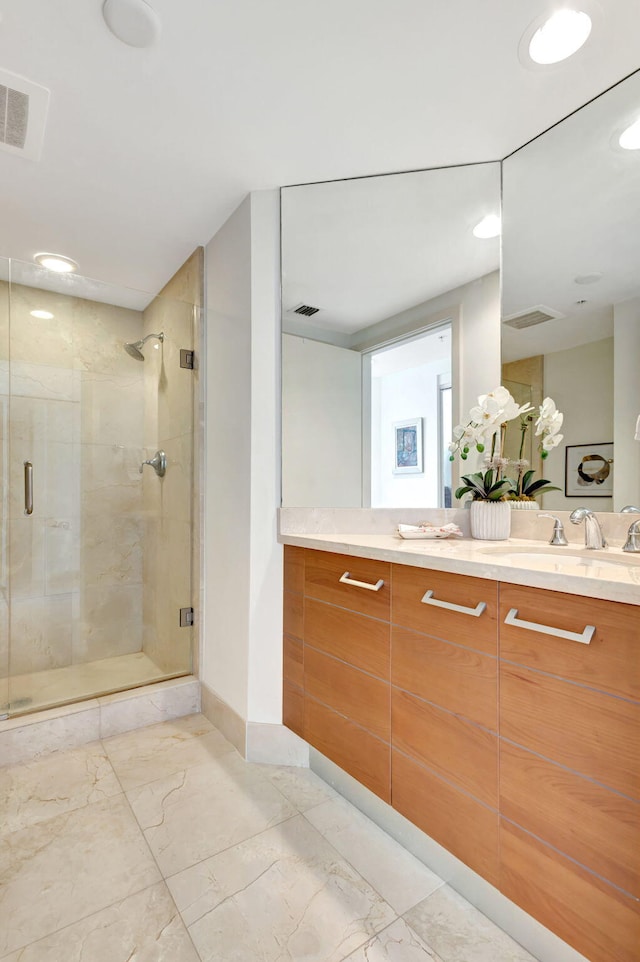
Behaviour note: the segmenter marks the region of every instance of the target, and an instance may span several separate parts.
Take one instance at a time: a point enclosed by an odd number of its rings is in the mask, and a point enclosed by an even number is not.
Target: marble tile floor
[[[118,656],[15,676],[9,679],[0,679],[0,713],[7,710],[10,703],[17,711],[43,709],[79,699],[83,699],[156,682],[168,676],[142,651]]]
[[[191,715],[0,770],[0,959],[5,962],[329,962],[533,962],[534,958],[309,770],[247,764],[202,715]]]

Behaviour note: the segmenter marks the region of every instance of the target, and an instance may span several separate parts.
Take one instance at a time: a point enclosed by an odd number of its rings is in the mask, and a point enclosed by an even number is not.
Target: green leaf
[[[544,485],[535,490],[535,495],[541,495],[551,491],[558,491],[562,490],[559,487],[551,485]],[[533,495],[531,487],[527,493],[527,496],[532,497]]]

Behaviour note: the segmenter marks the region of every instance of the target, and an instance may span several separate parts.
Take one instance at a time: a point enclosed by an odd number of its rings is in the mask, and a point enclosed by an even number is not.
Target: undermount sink
[[[614,554],[604,550],[591,550],[576,548],[567,549],[562,547],[539,547],[510,545],[483,549],[482,554],[499,558],[504,561],[518,563],[553,565],[565,568],[609,569],[634,568],[640,565],[640,554]]]

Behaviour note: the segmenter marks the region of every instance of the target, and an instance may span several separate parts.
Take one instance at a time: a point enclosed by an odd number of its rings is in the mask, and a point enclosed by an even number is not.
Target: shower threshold
[[[188,674],[188,671],[169,673],[162,670],[142,651],[95,661],[20,675],[10,678],[10,691],[7,679],[0,680],[0,713],[14,716],[28,712],[37,711],[113,693]]]

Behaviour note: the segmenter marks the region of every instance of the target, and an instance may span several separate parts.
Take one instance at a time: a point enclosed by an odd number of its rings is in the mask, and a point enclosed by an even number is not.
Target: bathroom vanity
[[[579,547],[552,548],[539,542],[403,542],[389,535],[284,535],[284,723],[558,936],[594,962],[637,962],[640,944],[640,559],[624,558],[620,552],[590,553]]]

